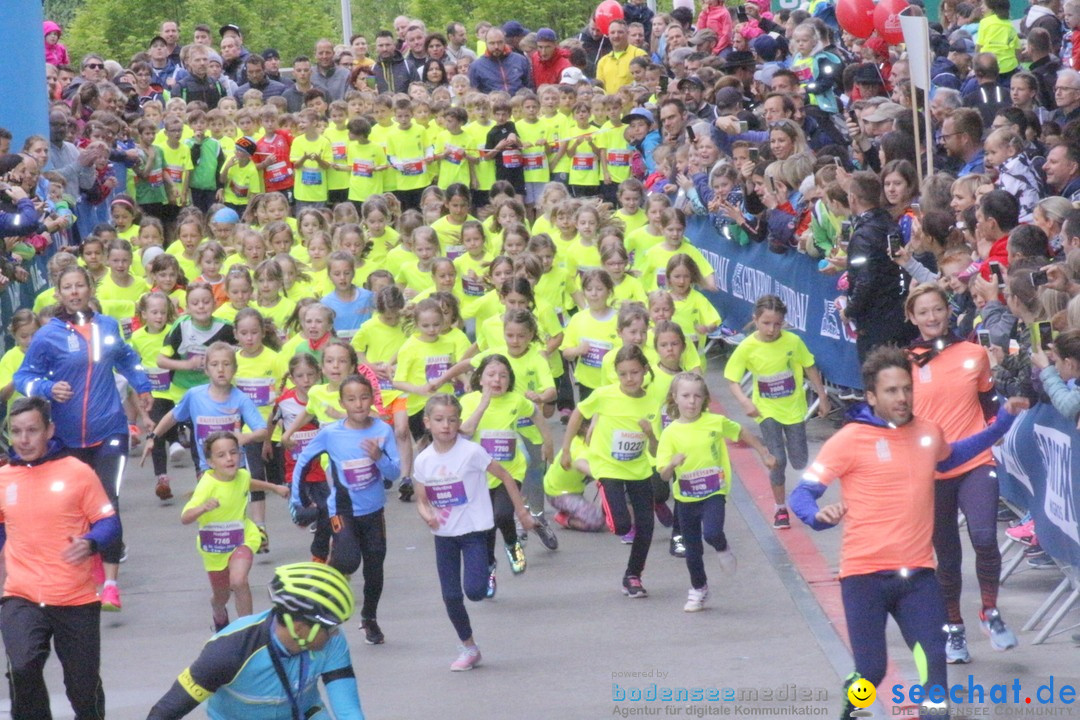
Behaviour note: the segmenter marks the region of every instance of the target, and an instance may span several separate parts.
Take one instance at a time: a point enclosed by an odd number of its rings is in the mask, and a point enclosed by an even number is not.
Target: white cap
[[[574,67],[568,67],[562,71],[560,78],[560,83],[571,84],[576,84],[587,79],[581,69]]]

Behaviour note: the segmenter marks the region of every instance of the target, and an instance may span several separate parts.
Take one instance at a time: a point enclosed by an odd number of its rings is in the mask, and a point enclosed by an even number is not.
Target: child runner
[[[784,303],[775,295],[763,295],[755,304],[753,315],[756,331],[743,340],[728,359],[724,373],[733,394],[748,415],[759,423],[765,444],[777,461],[769,472],[775,503],[773,527],[777,529],[790,529],[790,518],[785,499],[785,469],[789,457],[793,468],[800,470],[805,467],[808,459],[805,420],[807,409],[806,395],[802,388],[805,372],[820,400],[818,415],[824,418],[829,414],[830,406],[820,373],[814,364],[814,359],[800,337],[783,329],[787,309]],[[747,398],[741,387],[741,381],[748,371],[752,376],[752,398]]]
[[[176,312],[168,297],[163,292],[152,292],[142,297],[135,307],[142,326],[132,334],[130,344],[140,356],[143,368],[150,380],[153,403],[149,413],[151,421],[156,424],[175,406],[170,392],[172,373],[167,369],[158,367],[157,360],[162,353],[167,336],[166,329],[176,318]],[[163,442],[157,443],[152,453],[154,472],[157,479],[155,492],[161,500],[171,499],[170,479],[167,474],[168,460],[178,461],[183,455],[184,449],[179,443],[177,431],[174,427],[162,437]]]
[[[320,302],[334,311],[334,327],[335,335],[347,340],[351,340],[363,323],[372,316],[373,296],[371,292],[354,284],[354,277],[356,273],[356,262],[349,253],[340,250],[331,254],[328,265],[329,279],[333,286],[333,290],[322,297]]]
[[[523,527],[532,530],[533,519],[523,504],[516,483],[510,474],[479,445],[460,436],[462,410],[459,402],[452,395],[438,394],[427,401],[423,414],[431,445],[421,451],[416,460],[415,471],[419,494],[418,511],[435,536],[436,561],[444,603],[462,645],[459,656],[450,666],[451,671],[468,671],[482,660],[463,600],[481,601],[487,596],[488,568],[488,533],[494,529],[493,512],[488,480],[491,475],[500,480]]]
[[[654,528],[653,513],[654,494],[650,480],[654,472],[650,458],[655,453],[657,440],[654,432],[657,404],[651,394],[644,390],[646,375],[653,373],[640,347],[630,345],[619,350],[614,361],[619,383],[602,387],[587,396],[571,414],[564,437],[560,461],[564,470],[570,470],[572,456],[571,445],[583,422],[596,418],[588,444],[588,463],[593,476],[598,479],[603,490],[604,506],[616,535],[625,536],[633,524],[636,530],[627,567],[622,580],[622,593],[633,599],[646,597],[647,593],[641,582]],[[633,515],[627,505],[628,496]]]
[[[726,417],[708,412],[710,395],[704,378],[695,373],[681,373],[673,378],[666,402],[667,412],[674,421],[661,433],[656,456],[656,464],[662,479],[672,484],[691,585],[684,611],[700,612],[709,593],[703,557],[703,540],[716,550],[721,571],[729,575],[736,570],[736,559],[729,547],[724,532],[725,505],[732,475],[725,439],[750,444],[770,470],[777,462],[757,438]]]
[[[575,371],[580,400],[584,400],[597,388],[603,384],[601,370],[604,357],[613,348],[618,337],[616,324],[617,312],[609,306],[613,285],[610,275],[604,270],[586,270],[582,275],[581,282],[587,308],[573,316],[566,328],[561,348],[563,356],[567,361],[578,360]]]
[[[253,487],[263,491],[270,490],[286,498],[288,489],[254,479],[242,468],[239,440],[230,431],[216,431],[205,437],[203,453],[208,460],[209,468],[199,480],[192,497],[183,508],[180,521],[186,525],[197,521],[199,528],[196,545],[210,580],[214,631],[219,632],[229,624],[227,605],[229,595],[233,595],[237,617],[252,615],[253,605],[248,579],[255,549],[259,547],[260,537],[255,524],[245,516],[249,492]]]
[[[384,636],[376,620],[377,608],[383,589],[383,564],[386,555],[385,504],[384,482],[394,480],[399,475],[400,466],[392,429],[371,416],[374,393],[371,383],[363,376],[351,375],[342,382],[339,389],[339,398],[346,415],[344,419],[324,426],[299,455],[293,471],[291,505],[294,511],[302,508],[300,491],[304,467],[324,451],[329,459],[328,480],[332,485],[326,504],[333,534],[333,551],[329,560],[331,566],[349,576],[362,566],[364,586],[360,628],[364,631],[366,644],[383,644]]]

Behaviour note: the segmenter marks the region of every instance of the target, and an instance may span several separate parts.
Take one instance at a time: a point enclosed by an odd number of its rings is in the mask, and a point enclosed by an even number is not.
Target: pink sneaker
[[[104,587],[101,593],[102,611],[109,612],[119,612],[123,609],[118,588],[115,584]]]
[[[1030,546],[1036,544],[1037,540],[1034,528],[1034,521],[1033,519],[1014,527],[1006,528],[1005,533],[1009,539],[1022,544]]]
[[[461,646],[459,657],[450,665],[450,670],[454,672],[461,672],[470,670],[477,666],[482,658],[478,647],[474,645],[471,647]]]
[[[553,520],[559,525],[564,528],[569,528],[569,522],[570,518],[569,514],[565,511],[559,511],[553,516]]]

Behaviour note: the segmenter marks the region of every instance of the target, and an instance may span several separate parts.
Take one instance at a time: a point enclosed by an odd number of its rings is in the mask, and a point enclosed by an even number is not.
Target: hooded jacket
[[[470,64],[468,74],[471,84],[480,92],[504,91],[513,96],[521,88],[532,88],[531,67],[529,60],[519,53],[510,52],[498,59],[491,56],[489,51]]]
[[[1050,52],[1054,55],[1060,55],[1065,30],[1065,26],[1061,19],[1055,15],[1050,8],[1040,4],[1031,3],[1023,21],[1024,35],[1028,35],[1032,29],[1037,27],[1045,29],[1050,36]]]
[[[142,368],[139,355],[124,341],[118,322],[109,316],[94,313],[85,327],[89,326],[89,340],[72,325],[55,316],[34,335],[23,363],[14,376],[14,384],[19,392],[27,396],[37,396],[52,400],[52,389],[60,381],[70,384],[73,396],[66,402],[51,402],[57,437],[64,446],[72,448],[90,447],[116,435],[128,435],[128,423],[114,377],[114,370],[124,376],[138,394],[150,392],[150,382]]]
[[[554,53],[550,59],[546,61],[541,59],[538,52],[533,52],[530,57],[533,78],[535,86],[539,87],[546,84],[559,85],[562,71],[571,66],[569,59],[570,54],[569,50],[557,46]]]
[[[56,44],[50,46],[46,43],[45,50],[45,55],[46,63],[56,66],[70,64],[66,46],[59,42],[59,37],[62,33],[61,27],[55,22],[46,20],[43,24],[43,35],[46,36],[53,32],[58,33],[58,40]]]
[[[400,52],[396,51],[390,59],[376,59],[373,68],[373,75],[376,81],[376,85],[379,92],[402,93],[407,92],[412,73],[408,64]]]
[[[905,327],[904,300],[907,288],[906,278],[900,267],[889,257],[887,236],[891,233],[900,233],[899,228],[884,208],[873,208],[854,219],[852,236],[848,248],[849,303],[845,313],[856,325],[860,336],[865,336],[873,344],[889,341],[906,342],[910,333]]]

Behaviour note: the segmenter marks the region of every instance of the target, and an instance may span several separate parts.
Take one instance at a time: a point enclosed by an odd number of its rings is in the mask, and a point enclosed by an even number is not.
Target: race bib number
[[[428,500],[434,508],[441,509],[464,505],[469,501],[465,489],[464,484],[461,479],[454,477],[438,483],[424,485]]]
[[[347,158],[347,151],[345,143],[331,143],[333,162],[344,162]]]
[[[465,249],[463,245],[457,244],[459,245],[448,245],[445,249],[445,256],[452,261],[465,253]]]
[[[209,523],[199,529],[199,539],[200,549],[204,552],[218,554],[229,553],[243,545],[245,536],[245,527],[242,521],[228,522]]]
[[[290,177],[292,172],[287,163],[283,161],[270,164],[266,169],[266,176],[268,184],[274,184],[287,181]]]
[[[246,185],[241,185],[231,180],[230,183],[230,189],[233,195],[239,198],[244,198],[248,197],[249,191],[249,187]]]
[[[658,288],[666,288],[667,282],[666,270],[658,270],[656,275],[657,283]]]
[[[304,430],[293,433],[291,437],[295,445],[289,451],[291,456],[294,461],[298,458],[304,449],[319,432],[316,428],[311,430]]]
[[[626,150],[609,150],[607,154],[607,161],[609,166],[616,167],[629,167],[631,158],[631,153]]]
[[[473,297],[482,297],[485,293],[485,287],[483,282],[477,279],[475,280],[466,275],[462,275],[462,288],[465,295]]]
[[[609,342],[598,341],[589,339],[589,350],[582,356],[582,361],[583,365],[590,367],[601,368],[604,356],[613,348],[613,344]]]
[[[646,437],[643,432],[637,431],[615,430],[612,439],[611,455],[614,460],[621,461],[630,461],[638,459],[644,452],[646,441]]]
[[[721,469],[714,467],[695,471],[682,475],[679,479],[679,490],[682,495],[689,498],[704,498],[722,490],[725,485],[724,473]]]
[[[595,155],[591,154],[574,154],[572,162],[572,169],[576,171],[592,171],[595,166]]]
[[[516,424],[516,428],[524,428],[533,427],[534,425],[533,421],[531,416],[524,416],[518,418]]]
[[[424,162],[423,158],[404,160],[400,164],[400,171],[403,176],[417,176],[423,174],[424,170]]]
[[[159,368],[144,368],[151,385],[151,392],[163,392],[168,391],[171,386],[171,371]]]
[[[184,169],[180,166],[167,165],[165,168],[165,172],[173,183],[182,183]]]
[[[196,437],[200,444],[211,434],[218,431],[224,431],[235,432],[240,429],[240,414],[235,415],[215,416],[199,416],[195,418]]]
[[[301,169],[301,184],[308,186],[322,185],[323,174],[321,170],[315,169]]]
[[[433,382],[447,372],[451,366],[451,359],[449,355],[441,355],[437,356],[430,356],[425,359],[425,377],[428,382]]]
[[[516,452],[517,435],[512,431],[482,430],[480,444],[494,460],[506,462],[514,459]]]
[[[542,151],[535,153],[528,153],[522,155],[523,166],[526,171],[537,170],[542,170],[545,165],[545,155]]]
[[[361,458],[342,462],[342,468],[343,480],[350,490],[360,491],[370,486],[379,478],[380,474],[374,462],[369,458]]]
[[[133,328],[133,321],[131,317],[121,319],[119,323],[122,335],[124,340],[129,340],[132,334]]]
[[[502,161],[505,168],[510,169],[514,169],[522,167],[523,163],[523,158],[521,152],[515,148],[511,150],[504,150],[502,153]]]
[[[273,378],[235,378],[236,387],[248,397],[255,405],[260,407],[270,405],[273,401],[275,397],[273,385]]]
[[[460,147],[447,144],[445,147],[445,160],[455,165],[459,165],[465,160],[465,150]]]
[[[379,377],[378,380],[379,388],[382,390],[393,390],[393,385],[391,378]]]
[[[760,376],[757,380],[757,387],[760,398],[768,399],[778,399],[788,397],[794,394],[795,390],[795,380],[791,371],[783,371],[783,372],[767,376]]]
[[[352,165],[352,175],[355,177],[369,178],[373,177],[374,169],[374,164],[363,160],[355,160]]]
[[[164,181],[164,172],[160,169],[153,169],[147,174],[146,181],[151,187],[157,187],[162,185]]]

